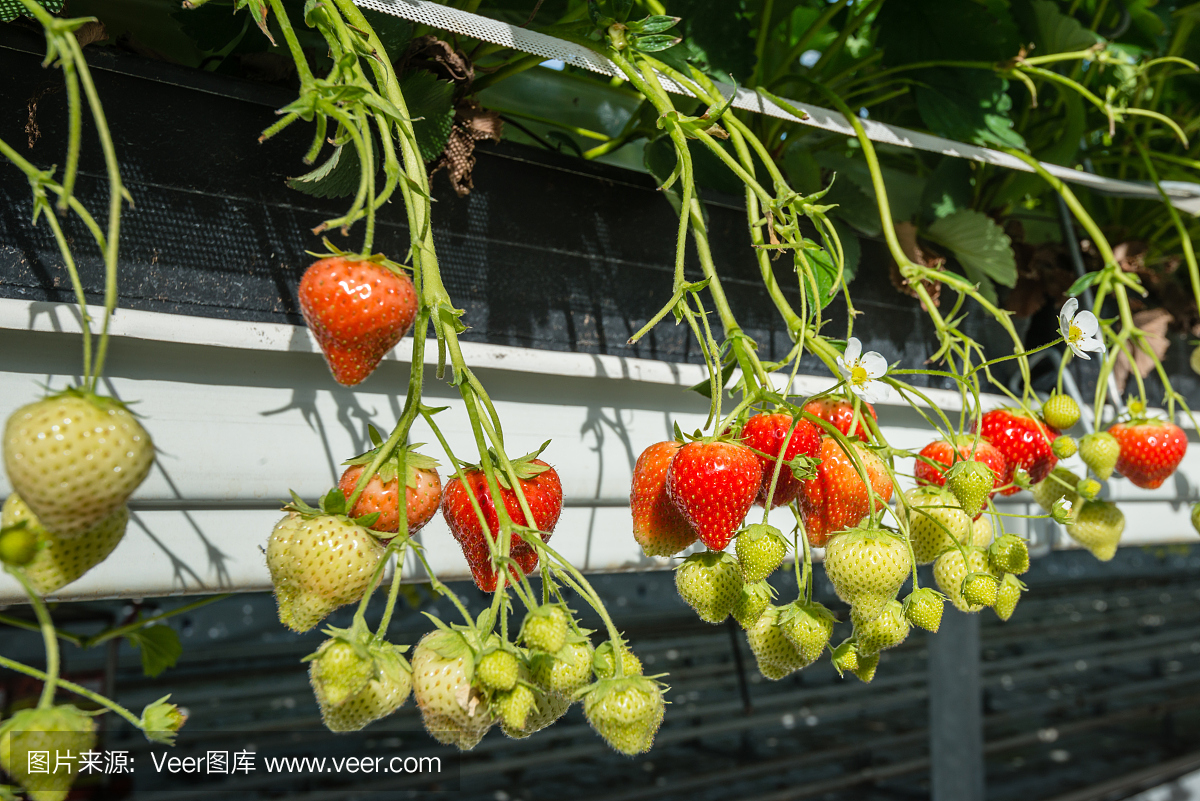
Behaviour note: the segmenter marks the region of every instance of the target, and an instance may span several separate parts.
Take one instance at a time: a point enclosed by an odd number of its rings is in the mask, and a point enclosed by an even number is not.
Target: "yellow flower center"
[[[850,370],[850,379],[853,384],[860,387],[866,384],[869,379],[867,372],[861,365],[857,364]]]
[[[1072,343],[1077,343],[1084,337],[1082,330],[1076,325],[1073,323],[1069,325],[1068,336],[1068,341]]]

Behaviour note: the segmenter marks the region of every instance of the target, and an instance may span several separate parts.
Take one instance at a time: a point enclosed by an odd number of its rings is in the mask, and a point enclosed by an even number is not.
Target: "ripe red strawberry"
[[[824,397],[807,402],[803,410],[832,424],[843,434],[847,436],[851,436],[850,429],[854,415],[854,408],[852,403],[844,399],[831,397]],[[870,439],[869,431],[862,417],[868,413],[873,420],[877,420],[876,412],[871,404],[863,402],[860,406],[860,420],[854,434],[865,441]]]
[[[1052,442],[1060,433],[1036,418],[1016,409],[999,409],[987,413],[982,417],[980,433],[1004,455],[1008,463],[1003,483],[1008,484],[1012,482],[1013,471],[1017,468],[1024,468],[1028,472],[1032,485],[1042,481],[1053,469],[1058,461],[1052,450]],[[1019,487],[1013,486],[1003,491],[1002,495],[1011,495],[1020,491]]]
[[[1114,424],[1107,431],[1120,442],[1120,454],[1116,467],[1117,471],[1137,486],[1148,489],[1158,488],[1178,467],[1187,450],[1187,438],[1183,430],[1173,423],[1154,419],[1146,419]]]
[[[765,505],[776,466],[776,461],[785,441],[787,445],[772,498],[772,508],[793,502],[800,492],[800,483],[793,475],[787,463],[798,456],[815,457],[820,445],[820,435],[816,427],[806,420],[796,421],[792,432],[793,418],[787,414],[756,414],[748,420],[742,430],[741,439],[749,447],[755,451],[762,470],[762,484],[755,502],[759,505]]]
[[[804,482],[799,500],[810,544],[814,547],[823,547],[830,536],[844,529],[854,526],[870,513],[871,506],[867,488],[858,474],[852,461],[834,438],[824,437],[818,455],[817,476]],[[855,441],[854,445],[870,479],[873,490],[879,497],[875,499],[876,509],[886,506],[892,495],[893,486],[881,459],[863,443]]]
[[[696,441],[683,446],[672,460],[667,472],[667,491],[671,500],[695,530],[703,543],[713,551],[724,550],[741,524],[758,494],[762,481],[762,470],[754,453],[743,444],[725,441]]]
[[[337,256],[316,261],[307,269],[301,281],[298,294],[301,310],[308,325],[324,354],[335,380],[346,386],[357,385],[371,374],[389,350],[397,344],[412,324],[418,304],[412,281],[403,272],[375,261],[363,261]]]
[[[471,503],[471,493],[477,499],[487,523],[488,535],[494,541],[500,530],[497,514],[483,471],[476,467],[465,471],[466,484],[455,477],[448,482],[443,493],[442,512],[451,532],[462,548],[478,588],[486,592],[495,592],[498,578],[483,529]],[[530,454],[512,462],[533,516],[532,522],[527,520],[515,492],[502,471],[496,471],[501,484],[500,491],[507,513],[514,524],[529,526],[540,531],[543,541],[548,541],[561,513],[563,496],[561,481],[556,471],[545,462]],[[510,543],[510,555],[527,575],[538,565],[538,553],[527,543],[514,534]]]
[[[440,506],[442,484],[436,468],[437,464],[434,458],[409,450],[405,455],[406,478],[405,501],[408,534],[415,533],[428,523]],[[364,489],[350,513],[354,518],[377,512],[380,516],[371,528],[376,531],[396,533],[399,527],[398,489],[398,458],[388,458],[383,463]],[[338,485],[348,500],[361,475],[377,454],[376,448],[344,463],[350,465],[341,476]]]
[[[954,445],[943,439],[932,442],[920,451],[919,456],[949,467],[957,461],[971,459],[981,462],[990,468],[995,475],[995,487],[1003,486],[1007,481],[1008,469],[1007,460],[997,448],[985,439],[974,436],[960,436],[955,438]],[[914,473],[919,484],[945,485],[944,468],[940,469],[918,458],[915,465]]]
[[[633,536],[647,556],[672,556],[692,544],[697,538],[696,532],[668,497],[666,485],[668,468],[672,459],[683,445],[677,441],[663,441],[650,446],[639,456],[633,471],[630,499],[633,521]]]

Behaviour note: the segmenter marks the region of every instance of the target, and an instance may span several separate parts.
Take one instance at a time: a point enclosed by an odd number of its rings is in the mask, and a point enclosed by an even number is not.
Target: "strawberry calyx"
[[[420,470],[435,470],[440,464],[436,459],[417,451],[425,443],[416,443],[411,445],[397,446],[380,465],[376,474],[385,485],[395,482],[398,474],[401,455],[404,459],[406,480],[405,485],[409,488],[417,487]],[[368,425],[368,433],[375,447],[343,462],[344,466],[369,465],[374,461],[383,445],[383,440],[375,427]]]
[[[381,513],[375,512],[356,517],[349,516],[347,508],[347,498],[340,488],[335,487],[320,499],[316,508],[309,505],[293,491],[289,490],[292,501],[282,507],[283,511],[291,512],[299,515],[302,519],[309,520],[324,516],[330,516],[337,517],[369,530],[379,519]],[[386,538],[391,538],[396,535],[386,532]]]
[[[574,695],[574,700],[582,700],[589,697],[595,704],[611,693],[624,692],[633,689],[652,697],[657,694],[663,696],[669,691],[670,687],[657,679],[668,674],[658,674],[654,676],[630,675],[619,677],[602,678],[576,691]],[[662,704],[671,703],[663,697]]]
[[[109,396],[100,395],[94,392],[78,387],[68,387],[62,390],[48,394],[44,400],[52,400],[63,397],[79,398],[86,401],[103,411],[114,409],[122,410],[136,417],[142,417],[132,408],[133,402],[128,402]]]
[[[509,461],[518,480],[523,481],[532,479],[552,468],[546,464],[536,464],[535,462],[552,440],[547,440],[534,451]],[[497,452],[489,447],[488,454],[490,462],[496,466],[495,475],[498,482],[502,488],[512,490],[511,482],[508,471],[499,468],[502,463]],[[459,462],[466,471],[483,472],[481,465],[477,463]]]
[[[329,251],[324,253],[310,251],[306,251],[307,254],[319,260],[329,258],[344,258],[350,261],[372,263],[384,268],[397,275],[406,275],[411,272],[412,268],[391,260],[384,253],[377,253],[366,256],[355,252],[341,250],[326,237],[322,237],[322,241]]]

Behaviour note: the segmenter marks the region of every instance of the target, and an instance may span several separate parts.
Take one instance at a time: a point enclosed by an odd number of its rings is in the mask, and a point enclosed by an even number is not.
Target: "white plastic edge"
[[[356,5],[494,44],[566,63],[608,76],[620,75],[620,71],[610,60],[580,45],[428,0],[354,0]],[[963,158],[1032,173],[1034,169],[1022,160],[1002,152],[866,119],[861,121],[869,138],[873,141]],[[808,125],[851,137],[856,133],[843,115],[837,111],[784,99],[791,105],[808,115],[807,119],[798,118],[767,98],[750,89],[738,88],[732,104],[738,108]],[[1049,163],[1040,163],[1046,170],[1060,179],[1119,196],[1161,200],[1160,188],[1151,182],[1138,182],[1109,178]],[[1176,208],[1200,217],[1200,184],[1165,180],[1160,187]],[[691,97],[692,93],[669,78],[660,74],[664,88],[673,93]],[[718,81],[717,86],[727,98],[735,87]]]

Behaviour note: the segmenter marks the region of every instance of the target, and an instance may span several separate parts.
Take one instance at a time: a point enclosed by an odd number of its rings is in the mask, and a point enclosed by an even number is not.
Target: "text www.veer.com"
[[[266,771],[270,773],[441,773],[442,767],[440,757],[395,757],[376,756],[374,757],[263,757],[263,764]]]

